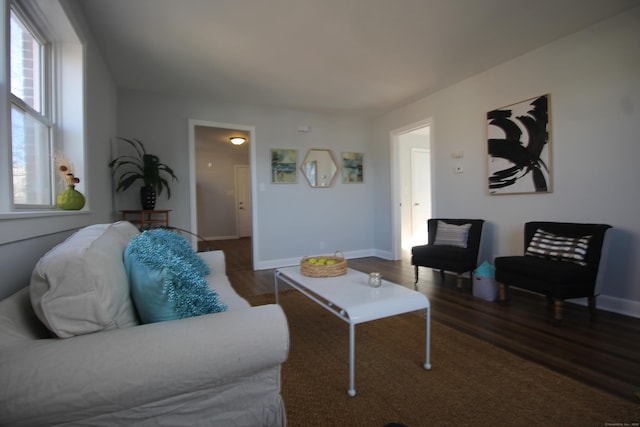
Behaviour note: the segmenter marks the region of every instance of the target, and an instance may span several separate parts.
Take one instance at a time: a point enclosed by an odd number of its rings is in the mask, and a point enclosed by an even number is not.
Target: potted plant
[[[127,143],[133,147],[137,156],[124,155],[116,158],[109,163],[109,167],[112,168],[114,175],[121,167],[125,167],[126,171],[121,174],[117,182],[116,192],[125,190],[138,180],[142,180],[143,184],[140,190],[141,203],[143,210],[153,210],[155,206],[156,194],[161,195],[164,188],[166,187],[168,199],[171,195],[169,181],[163,176],[163,172],[174,180],[178,180],[172,169],[165,164],[160,162],[158,156],[147,153],[145,148],[142,142],[136,139],[130,139],[119,137],[117,138]]]

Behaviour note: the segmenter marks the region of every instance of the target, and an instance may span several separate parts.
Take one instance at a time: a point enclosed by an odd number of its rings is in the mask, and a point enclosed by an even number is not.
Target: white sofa
[[[233,290],[226,276],[224,254],[220,251],[199,253],[213,271],[207,278],[210,288],[215,289],[229,309],[224,312],[163,322],[139,325],[135,318],[126,322],[105,320],[99,304],[106,299],[97,291],[98,303],[71,304],[68,295],[57,296],[70,307],[65,313],[73,321],[75,305],[92,314],[100,321],[85,323],[98,331],[77,333],[68,338],[52,337],[51,324],[48,329],[35,313],[42,310],[38,305],[46,297],[33,295],[39,267],[35,269],[31,284],[0,303],[0,426],[43,426],[66,425],[89,426],[158,426],[285,426],[286,418],[280,388],[280,369],[288,354],[289,338],[287,320],[277,304],[252,307]],[[89,226],[89,232],[100,235],[78,253],[78,248],[66,241],[42,258],[67,256],[66,262],[78,263],[77,257],[88,259],[82,251],[96,250],[96,241],[104,243],[101,227],[112,229],[114,225]],[[100,249],[100,265],[92,266],[89,270],[109,269],[113,277],[123,274],[115,258],[122,264],[123,243],[115,243],[107,238],[108,247]],[[104,283],[107,274],[93,277]],[[44,322],[54,324],[55,320],[46,318]],[[76,268],[65,265],[66,270]]]

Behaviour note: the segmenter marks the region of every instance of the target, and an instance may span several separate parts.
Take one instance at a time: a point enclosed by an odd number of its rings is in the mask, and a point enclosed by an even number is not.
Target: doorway
[[[392,218],[392,250],[394,259],[401,259],[410,257],[410,251],[412,246],[426,243],[428,239],[427,232],[427,220],[432,216],[431,173],[431,127],[430,120],[426,120],[391,132],[392,163],[391,167],[392,175],[392,201],[393,205]]]
[[[255,143],[253,127],[231,124],[189,120],[190,166],[190,186],[191,224],[192,232],[211,242],[216,249],[227,241],[246,239],[251,243],[233,246],[245,248],[248,253],[242,255],[243,259],[252,259],[255,243],[254,212],[251,157],[253,152],[251,145]],[[247,140],[242,145],[235,145],[230,142],[232,137],[242,137]],[[191,243],[197,248],[197,238]]]
[[[236,228],[239,238],[252,237],[251,210],[250,181],[250,173],[249,166],[245,165],[234,165],[235,196],[236,214]]]

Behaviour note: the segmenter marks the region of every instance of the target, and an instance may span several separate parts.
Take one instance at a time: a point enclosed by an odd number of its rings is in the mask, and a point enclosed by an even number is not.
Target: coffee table
[[[347,273],[343,275],[329,278],[315,278],[302,275],[299,266],[277,268],[274,274],[276,304],[279,303],[278,292],[278,285],[279,281],[286,283],[349,324],[349,384],[348,395],[352,397],[356,395],[355,384],[355,325],[366,322],[409,312],[425,309],[426,329],[426,347],[424,369],[431,370],[430,357],[430,303],[425,295],[410,289],[382,279],[381,287],[375,288],[368,285],[368,274],[351,269],[347,269]]]

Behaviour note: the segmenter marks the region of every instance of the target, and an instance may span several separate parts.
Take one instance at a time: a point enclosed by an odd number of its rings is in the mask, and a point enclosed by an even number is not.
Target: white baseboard
[[[272,269],[291,266],[299,265],[302,257],[295,258],[289,258],[257,262],[255,266],[256,270],[261,270]],[[373,250],[359,250],[357,251],[351,251],[343,252],[344,257],[347,259],[361,258],[364,257],[375,256]],[[329,255],[329,253],[325,253],[325,255]]]
[[[381,258],[387,260],[394,260],[393,255],[391,251],[373,250],[373,251],[372,255],[366,255],[369,256],[373,256]]]
[[[628,300],[605,295],[599,295],[596,299],[596,308],[599,310],[607,311],[622,315],[638,318],[640,318],[640,302],[636,301]],[[588,306],[588,298],[582,298],[568,299],[567,302],[577,304],[577,305]],[[527,292],[539,295],[538,293],[518,288],[521,291]]]
[[[264,270],[299,265],[301,258],[298,257],[296,258],[281,259],[273,260],[256,262],[255,265],[256,270]]]
[[[229,236],[217,236],[207,237],[209,236],[203,237],[203,238],[208,241],[223,240],[232,240],[237,239],[240,237],[237,235],[233,235]]]
[[[602,310],[637,318],[640,318],[640,302],[636,301],[633,301],[605,295],[601,295],[596,298],[596,309]],[[587,298],[571,299],[569,301],[577,304],[587,306],[589,302]]]

